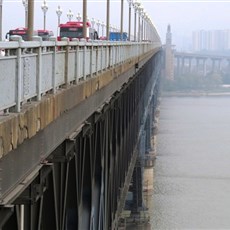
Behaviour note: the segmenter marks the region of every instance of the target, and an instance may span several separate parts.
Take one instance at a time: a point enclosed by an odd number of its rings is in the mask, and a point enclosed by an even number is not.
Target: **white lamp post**
[[[142,27],[141,21],[142,13],[144,8],[140,5],[138,8],[139,13],[138,20],[138,42],[142,41],[141,40],[141,29],[142,31],[141,27]]]
[[[99,19],[98,21],[97,19],[96,25],[97,23],[97,28],[98,34],[99,36],[99,32],[100,24],[101,24]]]
[[[136,38],[136,23],[137,25],[136,20],[136,16],[138,9],[140,5],[140,2],[138,0],[134,0],[133,2],[134,12],[135,13],[134,16],[134,41],[138,40]]]
[[[131,12],[132,0],[127,0],[129,5],[129,19],[128,32],[129,36],[128,34],[128,39],[130,42],[131,32]]]
[[[28,0],[22,0],[23,5],[25,9],[25,28],[29,27],[28,26]]]
[[[102,38],[104,36],[104,32],[105,24],[104,22],[101,23],[102,31]]]
[[[61,5],[59,5],[56,11],[56,12],[58,19],[58,27],[60,24],[60,19],[63,11],[62,10],[60,6]]]
[[[3,0],[0,0],[0,41],[2,41],[2,8]]]
[[[58,19],[57,31],[57,35],[59,35],[58,30],[59,32],[58,28],[60,24],[60,19],[63,11],[62,10],[60,6],[61,5],[59,5],[56,10],[56,12]]]
[[[94,18],[91,19],[92,28],[94,29],[95,22],[96,22]]]
[[[45,31],[46,27],[46,14],[48,10],[48,6],[46,2],[46,0],[44,0],[44,1],[41,7],[42,10],[44,15],[44,24],[43,28]]]
[[[81,15],[82,14],[78,13],[76,18],[77,18],[78,21],[81,21]]]
[[[67,12],[67,17],[69,21],[71,21],[73,17],[73,14],[71,10],[69,8],[68,14]]]

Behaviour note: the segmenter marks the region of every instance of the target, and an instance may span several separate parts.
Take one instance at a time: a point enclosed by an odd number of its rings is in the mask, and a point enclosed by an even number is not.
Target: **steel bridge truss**
[[[91,116],[90,116],[80,128],[73,133],[46,158],[42,162],[40,170],[29,185],[11,204],[0,207],[0,229],[5,230],[16,230],[20,229],[27,230],[65,230],[77,229],[81,230],[94,229],[102,230],[117,229],[119,221],[120,214],[124,206],[126,193],[127,193],[138,154],[141,130],[145,125],[146,114],[152,97],[158,84],[155,69],[159,69],[157,54],[139,71],[124,85],[120,91],[115,93],[108,101]]]

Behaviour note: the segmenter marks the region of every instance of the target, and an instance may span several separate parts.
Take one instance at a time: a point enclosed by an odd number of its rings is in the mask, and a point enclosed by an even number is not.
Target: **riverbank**
[[[180,97],[189,96],[195,97],[208,96],[230,96],[230,91],[215,91],[217,92],[213,91],[214,92],[210,91],[162,91],[161,96],[166,97],[175,96],[179,96],[177,97],[182,96]]]

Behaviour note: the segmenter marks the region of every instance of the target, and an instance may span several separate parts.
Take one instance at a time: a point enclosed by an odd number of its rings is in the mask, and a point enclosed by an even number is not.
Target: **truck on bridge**
[[[109,40],[116,41],[127,41],[128,39],[128,34],[125,32],[122,33],[122,34],[119,32],[110,32],[109,35]]]
[[[66,37],[70,39],[71,41],[73,38],[77,38],[79,39],[83,38],[83,22],[77,21],[69,21],[69,22],[62,24],[59,25],[60,31],[58,38],[58,39],[60,42],[61,38]],[[96,40],[98,39],[98,35],[97,31],[93,28],[91,26],[90,22],[86,22],[86,39]]]

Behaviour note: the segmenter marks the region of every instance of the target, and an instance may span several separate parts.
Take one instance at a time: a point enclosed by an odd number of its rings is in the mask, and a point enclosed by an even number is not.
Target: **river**
[[[153,170],[154,178],[154,187],[150,202],[150,226],[135,228],[145,230],[150,229],[154,230],[159,229],[230,229],[230,97],[219,96],[214,97],[210,96],[208,97],[163,97],[160,104],[160,117],[158,126],[157,141],[157,156]]]

